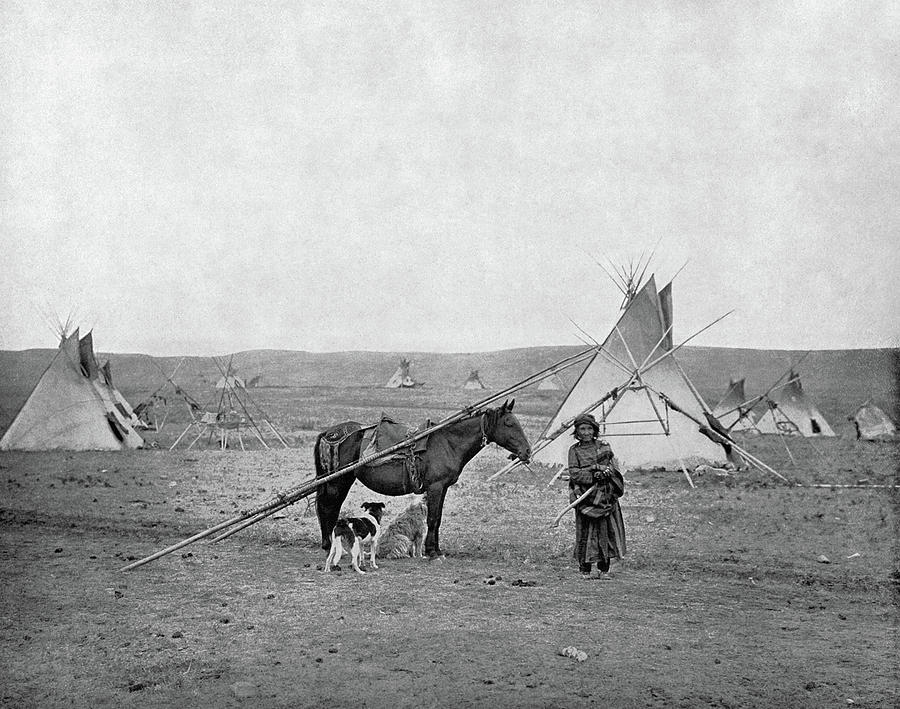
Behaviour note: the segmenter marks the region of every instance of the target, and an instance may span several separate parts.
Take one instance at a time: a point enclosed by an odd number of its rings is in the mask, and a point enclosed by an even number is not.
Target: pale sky
[[[579,342],[570,317],[602,339],[622,298],[586,253],[625,263],[660,241],[654,264],[660,286],[688,261],[675,283],[676,342],[732,308],[737,312],[692,342],[706,345],[789,349],[899,346],[900,296],[900,4],[893,2],[452,2],[75,2],[4,2],[0,5],[0,350],[56,346],[50,321],[73,314],[101,351],[204,355],[259,348],[314,350],[475,351]]]

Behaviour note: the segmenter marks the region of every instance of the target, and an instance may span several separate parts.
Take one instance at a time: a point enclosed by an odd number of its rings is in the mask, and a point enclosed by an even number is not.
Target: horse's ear
[[[511,412],[513,409],[515,403],[515,399],[513,398],[509,403],[508,408],[507,410]]]

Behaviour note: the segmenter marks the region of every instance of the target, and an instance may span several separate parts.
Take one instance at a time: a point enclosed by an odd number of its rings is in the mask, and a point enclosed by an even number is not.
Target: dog
[[[349,554],[353,568],[360,574],[366,574],[359,566],[360,558],[365,559],[363,546],[368,544],[370,555],[370,565],[373,570],[378,568],[375,562],[378,543],[381,529],[380,525],[385,507],[385,503],[377,502],[365,502],[361,506],[365,511],[362,517],[339,518],[332,532],[331,539],[331,545],[324,569],[325,572],[330,572],[331,566],[339,563],[342,556],[345,551]]]
[[[407,557],[420,558],[424,557],[424,546],[427,533],[427,503],[424,495],[420,500],[414,502],[389,524],[379,541],[379,553],[382,558],[397,559]]]

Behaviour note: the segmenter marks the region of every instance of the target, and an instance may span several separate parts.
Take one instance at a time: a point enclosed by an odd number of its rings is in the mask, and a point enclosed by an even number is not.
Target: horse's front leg
[[[342,505],[355,481],[355,477],[351,472],[319,487],[316,493],[316,511],[322,537],[321,544],[322,549],[327,550],[331,548],[331,535],[339,516]]]
[[[425,541],[425,555],[431,558],[436,558],[442,556],[439,541],[439,531],[442,515],[442,510],[447,489],[445,485],[441,484],[429,487],[426,494],[428,511],[427,516],[428,529]]]

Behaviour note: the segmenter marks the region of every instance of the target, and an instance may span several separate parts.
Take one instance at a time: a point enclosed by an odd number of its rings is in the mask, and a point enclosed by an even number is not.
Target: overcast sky
[[[93,327],[98,350],[158,354],[217,354],[246,349],[476,351],[545,344],[578,344],[574,320],[601,339],[617,314],[619,293],[588,255],[626,264],[659,243],[654,264],[660,286],[687,262],[675,281],[676,342],[732,308],[737,312],[693,341],[698,344],[785,349],[896,346],[900,343],[900,4],[893,2],[634,3],[351,2],[7,2],[0,3],[0,326],[0,350],[56,346],[51,322],[73,313],[83,329]]]

